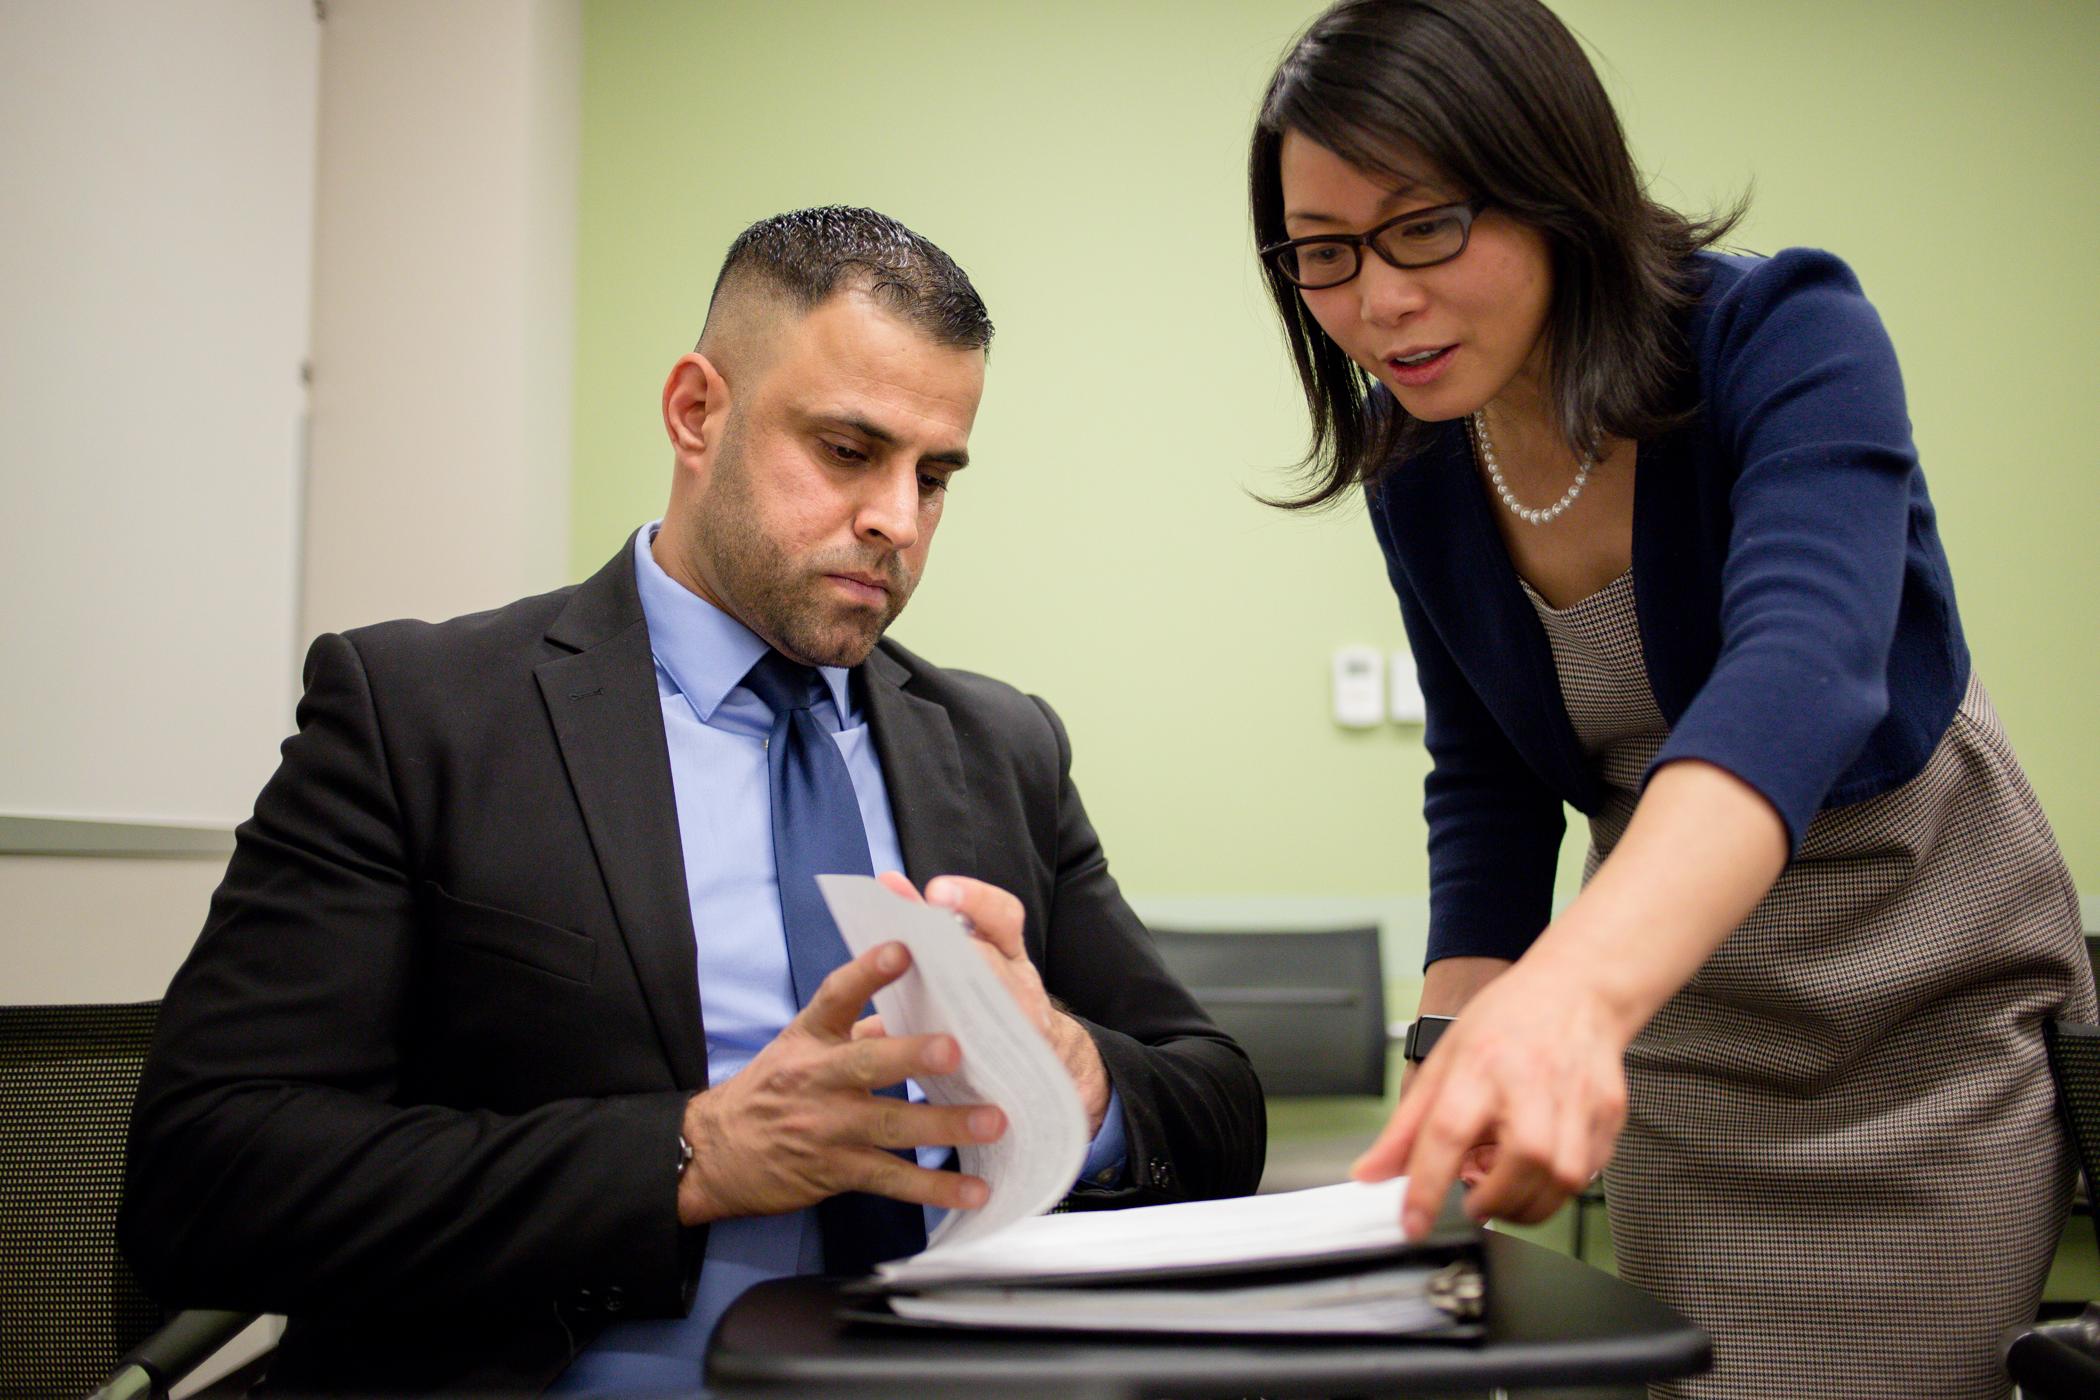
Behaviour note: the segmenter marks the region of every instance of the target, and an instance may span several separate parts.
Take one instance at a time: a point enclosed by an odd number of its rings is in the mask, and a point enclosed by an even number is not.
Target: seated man
[[[820,208],[755,224],[729,250],[697,350],[674,365],[661,399],[675,464],[669,508],[584,584],[437,625],[400,621],[319,638],[309,654],[298,730],[246,824],[200,940],[170,988],[135,1114],[122,1234],[138,1272],[165,1302],[288,1312],[273,1390],[534,1389],[565,1372],[573,1390],[692,1386],[714,1320],[753,1281],[797,1272],[854,1270],[923,1245],[924,1207],[970,1208],[985,1184],[941,1167],[952,1145],[998,1137],[1000,1112],[905,1102],[894,1085],[958,1063],[952,1039],[882,1035],[864,1006],[909,960],[894,943],[851,961],[815,890],[815,872],[892,871],[964,913],[1073,1076],[1097,1135],[1071,1204],[1090,1208],[1246,1193],[1257,1184],[1265,1139],[1260,1089],[1244,1057],[1165,970],[1114,883],[1071,780],[1066,733],[1044,703],[982,676],[941,670],[882,637],[921,575],[951,478],[964,469],[992,326],[971,283],[941,249],[872,211]]]

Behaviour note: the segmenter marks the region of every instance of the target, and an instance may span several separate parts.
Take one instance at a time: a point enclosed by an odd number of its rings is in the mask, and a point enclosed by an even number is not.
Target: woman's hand
[[[1409,1175],[1402,1226],[1417,1238],[1428,1229],[1468,1151],[1484,1147],[1485,1177],[1466,1195],[1468,1214],[1534,1223],[1547,1217],[1607,1163],[1628,1108],[1623,1053],[1643,1025],[1689,980],[1768,891],[1788,859],[1787,832],[1775,809],[1756,791],[1718,766],[1682,759],[1656,769],[1617,848],[1578,897],[1509,969],[1478,987],[1408,1087],[1388,1127],[1352,1169],[1360,1181]]]
[[[1468,1189],[1478,1186],[1493,1168],[1497,1155],[1497,1145],[1492,1142],[1485,1142],[1468,1149],[1460,1160],[1458,1175],[1459,1182]]]
[[[1426,1234],[1452,1182],[1464,1176],[1477,1181],[1465,1197],[1468,1215],[1537,1223],[1552,1214],[1608,1161],[1627,1109],[1623,1054],[1637,1027],[1626,1026],[1602,997],[1527,957],[1477,992],[1412,1079],[1390,1124],[1352,1169],[1360,1181],[1409,1175],[1402,1224],[1412,1238]]]

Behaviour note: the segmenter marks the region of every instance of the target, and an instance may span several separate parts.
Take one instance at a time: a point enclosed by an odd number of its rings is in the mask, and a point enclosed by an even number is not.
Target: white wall
[[[245,813],[292,713],[297,502],[310,300],[318,30],[308,3],[204,0],[173,7],[126,0],[0,3],[0,468],[0,646],[10,677],[0,688],[0,813],[229,823]]]
[[[441,618],[561,584],[566,565],[581,25],[579,0],[330,0],[319,24],[311,0],[0,1],[0,395],[0,584],[8,590],[0,721],[0,999],[24,1003],[157,997],[195,938],[224,863],[225,827],[245,816],[289,726],[298,659],[314,633],[407,614]],[[172,387],[237,361],[203,347],[190,327],[249,304],[202,270],[229,259],[255,278],[311,253],[311,301],[302,291],[281,385],[211,398]],[[235,193],[216,163],[248,164],[303,149],[308,171],[298,221]],[[94,604],[134,625],[139,642],[112,646],[107,627],[44,622],[40,603],[67,596],[76,560],[113,562]],[[279,426],[251,433],[277,476],[236,489],[211,474],[229,465],[236,436],[214,416],[222,403]],[[234,655],[223,620],[245,605],[270,619],[272,657]],[[78,812],[193,822],[197,830],[41,821],[24,813]],[[300,409],[311,402],[303,530],[296,472]],[[86,387],[91,406],[35,416],[54,389]],[[18,775],[35,771],[42,792],[87,791],[95,802],[32,802]],[[240,708],[238,747],[212,737],[230,708]],[[219,587],[222,602],[175,608],[170,598]],[[51,738],[66,723],[86,742],[65,753]],[[173,470],[173,453],[199,447],[201,465]],[[312,359],[311,399],[299,391],[299,361]],[[135,739],[136,756],[105,757]]]
[[[566,582],[581,23],[577,0],[329,0],[323,50],[314,339],[313,466],[307,505],[306,635],[399,616],[440,618],[495,605]]]

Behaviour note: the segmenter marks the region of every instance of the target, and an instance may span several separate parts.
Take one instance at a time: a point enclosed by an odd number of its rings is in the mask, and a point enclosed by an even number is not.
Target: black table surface
[[[1591,1386],[1672,1378],[1701,1372],[1712,1363],[1708,1338],[1674,1310],[1595,1268],[1506,1234],[1488,1232],[1485,1244],[1489,1285],[1485,1340],[1473,1344],[1402,1340],[1111,1337],[888,1326],[839,1318],[837,1280],[803,1277],[760,1284],[731,1305],[715,1334],[706,1362],[707,1383],[720,1396],[787,1392],[800,1395],[1064,1394],[1102,1397],[1315,1394],[1368,1396],[1524,1387]]]

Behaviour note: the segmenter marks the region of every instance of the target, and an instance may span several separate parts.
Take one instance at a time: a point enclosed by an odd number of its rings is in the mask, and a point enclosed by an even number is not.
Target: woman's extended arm
[[[1432,963],[1426,968],[1419,1010],[1422,1015],[1455,1017],[1482,988],[1513,965],[1509,959],[1479,956],[1453,956]]]
[[[1410,1175],[1403,1220],[1411,1236],[1426,1231],[1468,1148],[1487,1140],[1499,1144],[1493,1168],[1466,1199],[1470,1214],[1534,1222],[1548,1216],[1607,1162],[1627,1110],[1623,1054],[1634,1036],[1760,902],[1784,867],[1789,848],[1787,829],[1772,805],[1751,786],[1713,764],[1686,759],[1655,772],[1620,843],[1584,891],[1509,970],[1474,989],[1463,1014],[1420,1068],[1389,1125],[1355,1167],[1360,1180]],[[1473,981],[1457,968],[1445,982]]]

